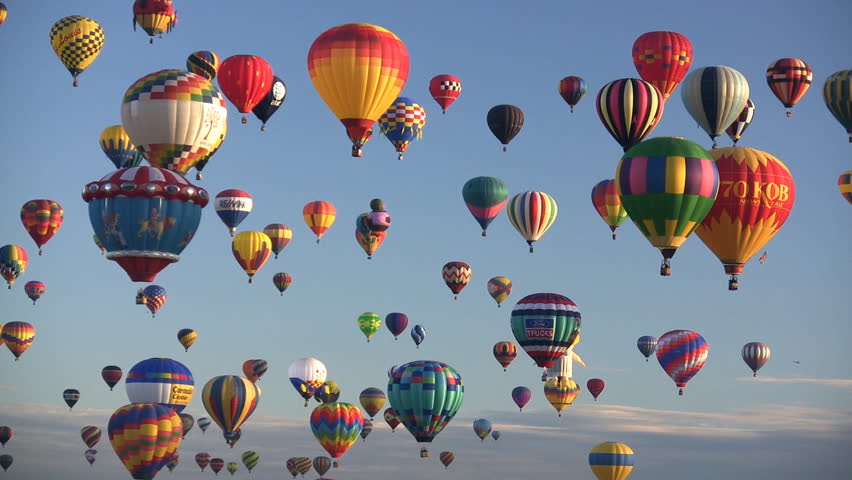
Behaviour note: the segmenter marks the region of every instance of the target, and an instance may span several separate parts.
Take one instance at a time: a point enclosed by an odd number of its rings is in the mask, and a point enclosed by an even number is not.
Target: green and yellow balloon
[[[358,318],[358,325],[360,330],[366,337],[368,343],[373,335],[380,329],[382,322],[382,318],[377,313],[369,312],[364,312]]]

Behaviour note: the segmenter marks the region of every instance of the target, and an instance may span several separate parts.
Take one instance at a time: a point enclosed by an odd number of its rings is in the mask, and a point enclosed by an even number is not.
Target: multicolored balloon
[[[558,83],[558,92],[563,99],[570,107],[571,114],[574,110],[574,107],[585,95],[587,88],[585,80],[578,76],[566,76]]]
[[[152,44],[154,35],[159,35],[161,39],[163,33],[170,32],[177,22],[177,17],[172,0],[135,0],[133,8],[134,19],[134,23],[133,27],[135,32],[137,23],[149,36],[149,43]]]
[[[748,99],[745,106],[739,115],[730,126],[726,128],[725,132],[733,142],[735,146],[742,135],[753,120],[755,113],[755,106],[752,100]]]
[[[558,376],[550,379],[544,384],[544,393],[547,400],[557,412],[560,418],[564,409],[572,404],[574,400],[580,393],[580,388],[572,378],[566,377]]]
[[[812,82],[813,74],[811,67],[805,62],[797,58],[782,58],[769,65],[766,72],[766,80],[770,89],[786,108],[786,116],[791,118],[792,114],[791,108],[802,98],[809,88]]]
[[[462,195],[467,207],[482,229],[482,236],[486,236],[486,231],[491,222],[496,218],[505,207],[508,200],[508,189],[504,182],[497,177],[480,176],[469,179],[463,186]]]
[[[361,392],[359,396],[359,402],[370,417],[370,421],[381,410],[385,403],[386,397],[384,393],[381,389],[374,387],[368,387]]]
[[[660,274],[667,277],[671,273],[670,260],[689,235],[697,228],[713,206],[719,187],[719,173],[712,155],[695,143],[682,138],[672,137],[657,137],[643,142],[626,152],[617,166],[615,179],[621,201],[631,219],[652,245],[661,251],[663,258]]]
[[[385,135],[398,153],[398,160],[403,160],[403,154],[412,141],[421,139],[426,122],[426,112],[420,105],[410,98],[406,97],[398,97],[381,116],[378,121],[381,132]]]
[[[411,328],[410,335],[418,349],[420,344],[425,340],[426,332],[425,328],[421,325],[416,325]]]
[[[842,196],[846,199],[849,204],[852,204],[852,170],[842,173],[838,178],[838,188]]]
[[[212,458],[209,464],[211,469],[214,473],[214,474],[218,475],[218,472],[222,470],[224,468],[225,464],[224,460],[220,458]]]
[[[314,395],[315,400],[319,403],[326,403],[339,401],[340,393],[340,389],[338,383],[332,380],[326,380],[316,393]]]
[[[625,480],[631,474],[634,464],[634,453],[632,449],[625,444],[617,442],[604,442],[594,446],[589,454],[589,464],[592,471],[599,480]]]
[[[256,105],[260,103],[271,89],[274,81],[273,69],[266,60],[258,56],[252,55],[234,55],[225,59],[217,70],[217,81],[222,92],[240,113],[248,114]],[[244,124],[248,123],[245,114],[240,121]]]
[[[288,368],[288,376],[292,385],[305,401],[305,408],[308,404],[308,401],[322,386],[325,382],[327,377],[327,370],[324,364],[319,360],[313,357],[297,359]]]
[[[377,313],[369,312],[364,312],[358,318],[358,325],[360,330],[366,337],[368,343],[371,338],[380,328],[382,323],[381,318]]]
[[[360,409],[353,405],[341,402],[322,403],[312,411],[310,418],[311,429],[318,442],[329,454],[334,459],[333,466],[338,467],[337,459],[341,458],[356,441],[364,425],[364,419]]]
[[[7,9],[6,5],[1,2],[0,3],[0,25],[2,25],[5,21],[7,17],[8,13],[8,9]]]
[[[506,372],[508,367],[517,356],[518,354],[517,346],[513,342],[507,341],[496,342],[493,348],[493,355]]]
[[[371,136],[373,125],[403,89],[409,74],[409,56],[405,44],[392,32],[382,27],[365,23],[349,23],[330,28],[318,36],[311,45],[307,59],[308,72],[319,95],[345,127],[352,144],[352,156],[362,157],[362,147]]]
[[[289,273],[283,272],[278,273],[274,274],[272,279],[273,283],[283,297],[283,292],[291,285],[292,281],[292,277]]]
[[[113,125],[104,129],[100,135],[99,142],[101,148],[117,169],[129,167],[138,166],[144,158],[133,143],[122,125]]]
[[[674,330],[666,333],[658,339],[656,355],[661,366],[679,388],[679,395],[683,395],[683,389],[687,384],[699,371],[705,363],[709,352],[709,346],[701,335],[693,331],[687,330]]]
[[[248,276],[248,283],[252,283],[252,278],[257,271],[265,264],[271,252],[271,241],[267,235],[260,231],[243,231],[236,235],[232,241],[232,252],[240,267],[245,271]]]
[[[228,462],[225,467],[228,472],[233,476],[239,469],[240,468],[238,463],[231,461],[233,462]]]
[[[305,205],[303,209],[303,216],[305,221],[308,226],[315,234],[317,238],[316,243],[319,243],[323,235],[333,224],[336,217],[336,210],[333,204],[323,201],[314,201]]]
[[[632,52],[633,61],[637,71],[642,79],[657,87],[663,96],[666,101],[686,74],[693,61],[693,51],[691,43],[684,35],[669,31],[654,31],[643,34],[634,41]]]
[[[4,447],[9,440],[13,437],[13,430],[11,427],[3,425],[4,426],[0,426],[0,444]]]
[[[844,128],[849,136],[849,142],[852,143],[852,69],[837,71],[827,78],[823,85],[823,99],[826,106],[829,111]]]
[[[260,457],[257,452],[253,451],[246,451],[241,455],[241,459],[246,468],[251,474],[252,469],[257,466]]]
[[[452,463],[454,459],[454,455],[452,452],[448,451],[443,451],[439,454],[439,458],[441,462],[445,467],[445,469],[448,469],[448,466]]]
[[[266,372],[268,369],[268,361],[261,359],[251,359],[245,361],[242,366],[242,370],[246,378],[253,383],[257,382]]]
[[[22,207],[20,211],[20,217],[24,227],[35,242],[39,249],[39,255],[42,255],[42,248],[58,230],[62,224],[64,216],[64,209],[56,202],[51,200],[39,199],[27,201]]]
[[[445,283],[454,295],[454,300],[457,300],[459,294],[470,281],[472,273],[470,266],[467,263],[459,261],[453,261],[445,264],[442,269],[442,276]]]
[[[36,301],[43,295],[46,289],[46,285],[42,282],[38,281],[28,281],[24,286],[24,290],[27,296],[33,301],[33,305],[35,305]]]
[[[230,375],[224,375],[213,378],[206,383],[202,393],[202,398],[205,408],[212,419],[222,429],[226,442],[235,438],[240,427],[251,415],[255,409],[260,396],[260,389],[253,383],[246,378]]]
[[[103,379],[112,392],[114,386],[119,382],[122,377],[123,373],[120,367],[114,365],[110,365],[103,368],[101,372],[102,379]]]
[[[605,382],[601,379],[596,378],[592,378],[587,381],[587,389],[592,395],[595,401],[605,388]]]
[[[743,74],[732,68],[725,66],[712,66],[700,68],[689,73],[683,82],[685,87],[681,89],[681,97],[686,110],[708,135],[713,142],[712,149],[717,147],[716,137],[722,135],[725,131],[738,117],[749,98],[750,93],[748,81]]]
[[[283,80],[276,76],[273,76],[271,87],[267,93],[252,109],[252,113],[262,122],[261,131],[266,131],[266,123],[279,108],[286,97],[287,89]]]
[[[435,76],[430,80],[429,87],[429,91],[433,98],[439,105],[442,109],[442,114],[445,114],[450,105],[460,96],[462,89],[462,82],[458,77],[448,74],[440,74]]]
[[[637,347],[646,359],[646,362],[648,362],[648,358],[655,353],[657,346],[657,339],[652,336],[640,336],[637,341]]]
[[[512,282],[508,277],[502,276],[499,276],[490,278],[487,284],[487,290],[490,296],[494,299],[497,304],[498,308],[500,307],[502,302],[508,297],[512,290]]]
[[[310,471],[312,466],[312,460],[308,457],[297,457],[296,464],[297,471],[303,476]]]
[[[161,286],[152,284],[141,290],[141,294],[144,301],[143,302],[152,314],[152,317],[155,317],[156,312],[164,305],[167,299],[167,291]]]
[[[383,415],[386,422],[394,433],[396,427],[400,424],[400,419],[393,408],[389,408],[385,410]]]
[[[247,192],[237,189],[226,189],[217,194],[214,201],[214,205],[216,213],[229,230],[231,236],[233,237],[239,224],[248,216],[253,207],[253,199]]]
[[[523,407],[528,404],[531,399],[531,391],[527,387],[523,386],[518,386],[512,389],[511,395],[513,402],[519,407],[519,411],[522,411]]]
[[[366,437],[372,432],[373,428],[372,422],[369,420],[364,419],[363,424],[363,426],[360,433],[362,440],[366,440]]]
[[[195,455],[195,461],[203,473],[206,467],[210,464],[211,460],[210,454],[206,452],[200,452]]]
[[[14,356],[16,362],[19,361],[19,357],[31,346],[34,340],[36,332],[34,327],[26,322],[14,321],[4,324],[0,330],[0,338],[5,344]]]
[[[389,331],[394,335],[394,339],[397,340],[397,337],[403,332],[404,332],[408,325],[408,318],[406,314],[397,312],[393,312],[388,314],[385,318],[385,323]]]
[[[81,437],[85,444],[90,448],[94,448],[101,438],[102,437],[102,433],[100,428],[96,426],[86,426],[81,429]]]
[[[177,413],[181,413],[191,400],[195,389],[193,377],[189,369],[181,363],[168,358],[158,358],[154,357],[138,362],[130,370],[125,381],[126,392],[131,403],[157,403],[172,409]]]
[[[501,104],[493,107],[488,111],[486,120],[489,128],[494,136],[500,141],[503,146],[503,151],[506,152],[508,145],[517,135],[522,129],[524,122],[524,112],[518,107],[513,105]]]
[[[770,348],[767,344],[760,342],[749,342],[742,347],[741,355],[745,363],[752,369],[754,378],[757,376],[757,371],[765,365],[770,360],[771,352]]]
[[[206,430],[211,424],[212,423],[210,419],[206,417],[202,417],[197,420],[197,423],[203,434],[207,431]]]
[[[24,248],[17,245],[10,245],[0,246],[0,275],[7,281],[8,289],[10,289],[17,278],[25,272],[28,265],[28,256]]]
[[[90,18],[78,15],[72,15],[58,20],[51,28],[49,36],[51,45],[55,53],[74,79],[73,86],[78,87],[77,77],[95,60],[102,50],[105,39],[104,29],[97,22]]]
[[[326,456],[318,456],[313,459],[313,466],[316,471],[321,477],[330,469],[332,465],[332,459]]]
[[[533,243],[539,240],[542,235],[552,226],[556,219],[558,210],[556,201],[549,195],[543,192],[533,191],[527,191],[516,195],[510,200],[507,212],[510,222],[526,241],[529,246],[529,252],[534,253]]]
[[[596,100],[596,107],[598,115],[603,125],[625,152],[640,142],[654,129],[661,119],[664,111],[665,98],[658,88],[646,81],[633,78],[624,78],[607,83],[598,93]]]
[[[277,259],[280,252],[288,245],[292,238],[292,230],[287,225],[275,223],[277,224],[270,224],[264,227],[263,233],[270,237],[272,244],[272,251]]]
[[[193,345],[197,338],[197,332],[192,329],[185,328],[177,331],[177,337],[182,346],[185,348],[185,351],[188,351],[189,347]]]
[[[483,441],[491,432],[492,428],[492,424],[489,420],[482,418],[478,419],[474,419],[473,426],[474,431],[479,438]]]
[[[524,297],[516,303],[511,315],[511,327],[514,335],[519,344],[540,368],[551,368],[555,361],[564,355],[569,347],[575,342],[581,326],[581,316],[577,305],[567,297],[553,293],[536,293]]]
[[[107,259],[117,262],[134,282],[153,282],[157,274],[170,264],[179,261],[179,255],[192,239],[200,222],[202,208],[207,205],[209,198],[207,191],[193,185],[180,175],[168,170],[151,167],[140,166],[117,170],[97,181],[86,184],[82,197],[89,205],[89,218],[93,228],[107,250]]]
[[[199,50],[189,55],[186,62],[186,69],[192,73],[199,75],[211,81],[215,78],[220,64],[220,57],[212,51]]]
[[[616,239],[616,230],[624,221],[627,217],[627,213],[622,204],[618,193],[616,184],[614,179],[608,179],[600,182],[593,187],[591,194],[592,203],[597,212],[610,228],[612,233],[612,240]]]
[[[153,479],[175,453],[182,440],[181,432],[182,428],[178,414],[172,409],[157,403],[135,403],[118,408],[111,417],[108,426],[109,439],[117,455],[134,479]]]

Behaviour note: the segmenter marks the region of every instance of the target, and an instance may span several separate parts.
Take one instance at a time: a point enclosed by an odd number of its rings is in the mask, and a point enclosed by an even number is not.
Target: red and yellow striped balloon
[[[232,241],[232,253],[239,264],[244,270],[249,278],[249,283],[252,283],[252,277],[266,262],[272,250],[272,243],[269,237],[264,233],[260,231],[244,231],[237,234]]]
[[[0,337],[15,357],[15,361],[18,361],[20,356],[32,345],[36,333],[35,328],[30,324],[25,322],[16,321],[6,323],[0,331]]]
[[[42,246],[48,242],[61,226],[64,218],[64,211],[60,204],[52,200],[40,199],[27,201],[22,207],[20,213],[21,220],[25,228],[39,248],[39,255],[42,254]]]
[[[608,179],[600,182],[594,186],[591,195],[591,200],[597,212],[610,228],[612,232],[612,239],[615,240],[616,236],[615,230],[622,224],[627,217],[627,213],[622,204],[617,190],[617,186],[614,179]]]
[[[318,244],[324,233],[331,227],[334,222],[336,217],[336,210],[333,204],[323,201],[314,201],[307,204],[303,207],[303,216],[306,223],[309,227],[316,235]]]
[[[558,376],[552,378],[545,383],[544,388],[544,393],[547,400],[554,408],[558,413],[561,418],[561,411],[571,405],[581,390],[580,388],[572,378]]]
[[[348,136],[353,141],[352,156],[362,156],[361,147],[371,136],[373,125],[399,95],[405,85],[409,71],[409,56],[405,44],[392,32],[382,27],[365,23],[351,23],[333,27],[318,36],[311,46],[307,58],[307,67],[316,90],[332,111],[346,128]]]
[[[795,187],[792,175],[784,164],[776,157],[766,152],[746,147],[729,147],[710,150],[710,154],[715,159],[719,174],[719,190],[715,203],[695,232],[702,241],[723,263],[726,274],[731,275],[729,290],[738,289],[737,275],[742,274],[745,263],[777,234],[789,215],[795,200]]]
[[[845,172],[839,176],[838,181],[838,187],[841,194],[851,205],[852,203],[852,170]]]
[[[117,409],[110,419],[108,426],[109,438],[115,452],[134,479],[153,479],[177,450],[182,440],[182,423],[176,411],[161,404],[153,403],[133,403]]]
[[[24,273],[28,265],[28,256],[24,248],[17,245],[8,244],[0,247],[0,273],[7,283],[10,290],[16,279]]]

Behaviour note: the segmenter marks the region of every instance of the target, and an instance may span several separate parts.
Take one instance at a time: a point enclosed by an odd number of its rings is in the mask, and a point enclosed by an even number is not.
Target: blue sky
[[[646,1],[630,9],[594,4],[566,7],[562,2],[474,2],[452,6],[334,2],[322,5],[270,2],[176,1],[181,23],[151,46],[145,33],[131,29],[131,2],[69,0],[62,2],[6,2],[10,14],[1,28],[0,91],[4,92],[0,226],[0,243],[25,246],[31,265],[11,291],[0,291],[3,321],[23,320],[37,327],[36,340],[20,361],[0,369],[0,425],[12,425],[16,435],[3,452],[14,455],[13,478],[116,478],[127,474],[103,435],[94,469],[85,464],[78,428],[91,424],[104,428],[112,411],[128,402],[122,381],[111,393],[98,375],[104,365],[130,366],[148,357],[167,356],[185,363],[192,371],[199,389],[186,412],[206,417],[199,390],[211,376],[239,373],[243,360],[261,357],[269,362],[259,406],[234,450],[226,449],[214,424],[203,437],[194,429],[181,448],[180,478],[204,478],[191,459],[200,450],[230,461],[251,448],[262,456],[253,478],[280,478],[286,457],[324,454],[307,427],[308,410],[290,385],[285,371],[293,360],[311,355],[322,360],[350,403],[369,385],[386,389],[387,367],[419,359],[446,361],[462,374],[467,391],[459,414],[435,442],[429,462],[417,458],[418,446],[401,426],[393,435],[381,420],[369,438],[350,449],[334,478],[428,478],[442,474],[437,452],[452,449],[457,457],[448,474],[481,479],[507,474],[562,474],[568,465],[575,478],[592,478],[585,456],[597,442],[619,439],[638,452],[632,479],[675,479],[688,467],[700,478],[837,477],[843,470],[840,453],[851,434],[852,373],[846,360],[850,247],[849,207],[836,190],[837,175],[850,168],[847,136],[822,103],[820,88],[827,75],[848,67],[850,5],[839,1],[812,2],[781,9],[769,1],[700,3]],[[749,262],[737,293],[729,292],[721,264],[694,235],[674,257],[672,277],[658,276],[659,255],[629,221],[614,242],[588,200],[592,186],[613,174],[622,151],[597,119],[593,97],[609,80],[637,76],[629,55],[633,40],[643,32],[664,29],[684,33],[693,43],[696,67],[721,64],[736,68],[748,78],[758,113],[740,143],[778,156],[795,176],[797,200],[786,225],[767,247],[767,263]],[[287,98],[262,134],[253,115],[245,127],[230,104],[228,137],[197,184],[213,194],[230,187],[248,191],[255,208],[239,229],[259,230],[269,223],[288,223],[295,235],[278,260],[270,259],[250,286],[230,252],[230,238],[211,205],[204,209],[199,230],[180,260],[156,277],[170,297],[155,319],[133,301],[138,285],[94,247],[82,187],[113,169],[97,143],[102,128],[120,122],[120,102],[125,89],[142,75],[165,68],[182,68],[188,53],[203,48],[223,57],[247,52],[265,57],[288,86]],[[387,140],[378,134],[366,145],[364,158],[353,159],[343,128],[313,89],[305,64],[309,45],[326,28],[353,21],[377,23],[396,33],[408,46],[412,68],[403,94],[419,101],[429,115],[422,140],[412,144],[401,163]],[[582,342],[576,349],[589,366],[575,368],[575,379],[603,378],[608,386],[596,403],[584,391],[559,420],[544,398],[538,370],[523,352],[505,374],[490,353],[494,342],[513,339],[508,320],[513,303],[528,294],[550,290],[574,299],[583,317]],[[529,189],[547,192],[559,203],[559,217],[531,254],[503,213],[483,237],[460,197],[463,182],[479,174],[503,178],[512,195]],[[699,331],[710,344],[709,361],[681,396],[654,359],[646,363],[635,347],[635,338],[681,328]],[[54,21],[71,14],[89,15],[104,26],[107,44],[98,59],[81,75],[78,89],[51,49],[47,34]],[[788,119],[763,79],[767,64],[781,57],[801,57],[814,68],[814,84]],[[18,219],[20,205],[31,198],[53,198],[65,208],[65,223],[40,256]],[[354,219],[379,196],[394,219],[383,247],[367,262],[351,231]],[[406,333],[395,342],[384,326],[368,345],[356,326],[359,313],[403,312],[429,332],[418,351]],[[521,106],[526,124],[504,154],[484,122],[489,107],[505,102]],[[708,148],[711,142],[688,115],[675,90],[653,135],[683,136]],[[337,205],[338,219],[318,246],[300,216],[303,204],[324,199]],[[430,77],[449,72],[463,79],[462,97],[443,116],[427,91]],[[473,269],[472,282],[455,301],[439,275],[443,263],[465,260]],[[754,380],[738,352],[750,340],[770,344],[773,358]],[[565,75],[582,75],[590,89],[571,115],[555,88]],[[486,292],[486,280],[498,274],[512,278],[514,291],[499,310]],[[477,417],[488,417],[504,434],[498,442],[480,443],[470,426]],[[529,386],[534,398],[521,414],[508,394],[517,385]],[[29,279],[47,283],[47,293],[34,307],[22,291]],[[200,332],[197,343],[185,353],[174,335],[186,326]],[[290,272],[294,283],[281,298],[270,281],[277,271]],[[80,403],[68,414],[60,393],[71,386],[81,391]]]

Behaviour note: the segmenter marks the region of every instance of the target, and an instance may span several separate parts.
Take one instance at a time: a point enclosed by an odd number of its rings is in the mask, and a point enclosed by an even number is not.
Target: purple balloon
[[[513,389],[511,394],[513,400],[522,412],[523,407],[530,401],[531,397],[531,391],[526,387],[522,386],[518,386]]]
[[[399,335],[404,332],[407,327],[408,323],[408,317],[403,313],[394,312],[387,315],[385,321],[386,325],[390,332],[394,335],[395,339]]]

